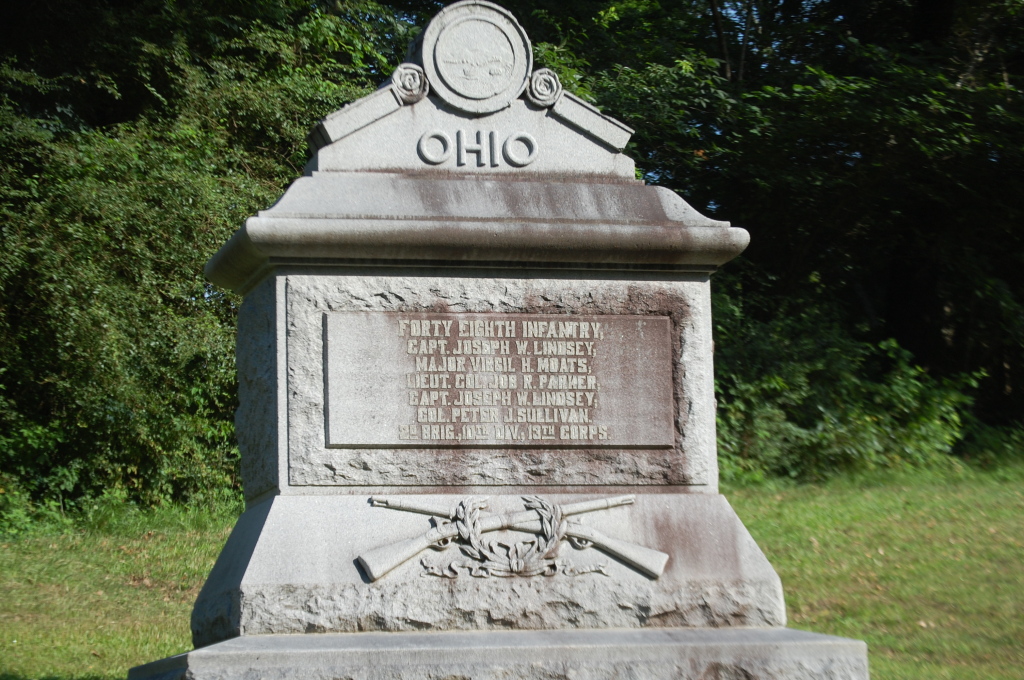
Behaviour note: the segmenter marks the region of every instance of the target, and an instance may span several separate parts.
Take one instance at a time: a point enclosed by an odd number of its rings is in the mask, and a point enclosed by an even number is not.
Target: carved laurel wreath
[[[560,562],[557,558],[561,541],[566,538],[567,521],[563,519],[561,507],[536,496],[527,496],[522,498],[526,509],[535,511],[540,521],[541,532],[534,539],[508,544],[484,538],[479,525],[481,511],[487,508],[486,499],[477,497],[464,500],[456,508],[451,520],[458,530],[459,548],[464,555],[472,559],[472,563],[453,561],[445,567],[428,565],[425,561],[421,562],[427,574],[452,578],[457,577],[460,569],[465,569],[473,577],[552,576],[562,571],[568,573],[605,572],[604,565],[580,569]],[[579,541],[570,537],[570,542],[578,550],[589,546],[586,541]],[[446,547],[450,540],[437,547]]]

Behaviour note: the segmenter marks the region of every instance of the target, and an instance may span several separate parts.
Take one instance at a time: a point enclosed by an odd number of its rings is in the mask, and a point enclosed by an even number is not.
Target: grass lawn
[[[794,487],[776,492],[747,487],[728,494],[735,508],[782,578],[791,627],[867,640],[872,677],[884,680],[964,678],[971,680],[1024,679],[1024,468],[1019,465],[989,473],[965,472],[961,474],[916,473],[834,481],[824,486]]]
[[[867,640],[874,679],[1019,679],[1024,677],[1024,465],[991,472],[923,473],[837,480],[817,486],[766,486],[725,491],[784,581],[791,627]],[[84,529],[0,540],[0,680],[55,678],[123,678],[129,667],[188,649],[190,606],[233,523],[232,512],[167,509],[149,513],[106,507]]]
[[[78,531],[0,540],[0,676],[0,680],[55,678],[125,678],[129,667],[191,649],[189,619],[192,605],[236,518],[228,509],[192,511],[176,508],[145,512],[105,507],[89,525]]]

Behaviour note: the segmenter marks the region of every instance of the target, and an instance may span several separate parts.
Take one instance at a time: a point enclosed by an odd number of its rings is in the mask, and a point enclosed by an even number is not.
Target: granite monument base
[[[569,530],[593,532],[590,543],[575,548],[567,538],[542,574],[502,577],[494,564],[469,558],[469,547],[458,536],[442,550],[420,546],[393,559],[393,550],[432,530],[431,518],[396,508],[373,506],[364,495],[276,496],[243,513],[197,600],[192,616],[193,644],[203,646],[231,638],[280,634],[445,631],[736,627],[773,629],[785,626],[785,608],[780,580],[723,495],[695,493],[666,494],[649,493],[623,496],[629,503],[567,518]],[[499,516],[524,508],[521,496],[487,496],[490,510]],[[462,497],[454,495],[393,496],[398,501],[449,507]],[[505,545],[540,540],[534,533],[516,536],[498,531],[484,534]],[[566,509],[594,497],[554,493],[546,498]]]
[[[591,630],[386,633],[244,636],[131,669],[127,680],[224,680],[245,678],[323,680],[501,679],[590,680],[606,679],[755,680],[866,680],[869,676],[865,642],[784,628],[764,629],[731,629]]]

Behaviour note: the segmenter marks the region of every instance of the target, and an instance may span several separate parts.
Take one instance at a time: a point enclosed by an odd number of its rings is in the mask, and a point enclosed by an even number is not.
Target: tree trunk
[[[723,27],[720,11],[716,0],[709,0],[711,10],[718,39],[721,57],[723,64],[723,75],[728,80],[732,81],[732,74],[728,51],[728,45],[726,36]]]

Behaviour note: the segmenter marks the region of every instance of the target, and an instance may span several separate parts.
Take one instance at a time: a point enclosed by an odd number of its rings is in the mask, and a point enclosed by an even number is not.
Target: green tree
[[[507,1],[535,42],[537,61],[558,71],[567,87],[638,129],[629,150],[647,180],[681,191],[697,208],[752,231],[749,253],[716,277],[721,443],[726,472],[820,476],[837,469],[926,462],[954,448],[970,426],[977,440],[1019,449],[1020,432],[1003,437],[987,426],[1010,426],[1021,419],[1024,348],[1020,177],[1024,139],[1020,86],[1024,57],[1021,4],[1016,0],[696,0],[679,4],[652,0]],[[27,499],[57,507],[113,487],[144,503],[191,497],[233,484],[233,327],[237,298],[205,284],[201,264],[248,215],[275,199],[306,162],[305,134],[317,119],[375,87],[402,58],[410,37],[441,4],[419,0],[372,2],[105,0],[17,5],[0,25],[0,486],[0,513]]]
[[[843,389],[865,380],[880,387],[900,376],[932,387],[902,395],[926,414],[938,403],[954,404],[967,421],[943,416],[945,434],[920,440],[918,448],[946,452],[964,436],[964,424],[1013,426],[1024,414],[1021,374],[1024,348],[1022,201],[1014,183],[1024,169],[1024,109],[1019,88],[1024,67],[1024,19],[1018,2],[931,1],[893,2],[716,0],[680,3],[637,0],[625,2],[524,3],[519,11],[540,43],[537,56],[565,74],[570,87],[585,73],[577,90],[637,129],[631,149],[647,181],[677,189],[701,210],[751,230],[753,244],[743,258],[718,276],[719,309],[742,308],[742,316],[720,313],[718,363],[723,406],[738,405],[753,386],[766,387],[757,398],[779,406],[774,413],[787,425],[869,431],[834,420],[829,395],[866,402],[880,397]],[[811,342],[823,363],[829,347],[856,345],[872,349],[843,376],[805,364],[809,393],[766,390],[768,385],[794,368],[790,348]],[[796,462],[828,448],[815,444],[774,470],[795,473],[813,466]],[[725,419],[724,440],[741,441],[739,421]],[[744,455],[779,458],[758,444]],[[755,342],[744,323],[770,335]],[[924,368],[912,380],[903,365]],[[911,354],[893,353],[891,340]]]
[[[308,154],[304,140],[312,122],[373,88],[404,51],[415,16],[365,1],[322,5],[284,1],[224,3],[147,1],[142,2],[58,3],[15,8],[0,43],[0,281],[0,499],[29,498],[60,509],[82,496],[116,489],[144,503],[195,497],[233,485],[237,466],[232,424],[235,396],[233,351],[236,298],[203,282],[201,265],[249,215],[271,203],[301,170]]]

